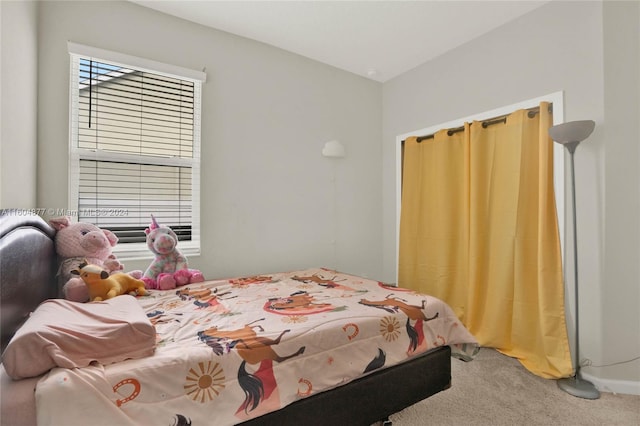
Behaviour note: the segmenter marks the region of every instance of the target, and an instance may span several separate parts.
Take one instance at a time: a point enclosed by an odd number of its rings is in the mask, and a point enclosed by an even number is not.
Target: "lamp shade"
[[[591,120],[583,120],[579,121],[573,121],[556,125],[550,128],[549,129],[549,134],[552,139],[560,144],[575,143],[579,143],[591,135],[595,127],[595,122]]]

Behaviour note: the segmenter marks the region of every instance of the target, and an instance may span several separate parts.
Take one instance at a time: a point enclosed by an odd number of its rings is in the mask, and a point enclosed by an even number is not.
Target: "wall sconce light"
[[[340,158],[345,157],[345,148],[340,142],[336,140],[331,140],[333,141],[326,142],[322,150],[322,155],[326,157]]]

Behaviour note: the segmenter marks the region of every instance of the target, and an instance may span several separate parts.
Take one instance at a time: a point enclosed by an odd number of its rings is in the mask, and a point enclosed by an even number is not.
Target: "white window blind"
[[[89,48],[73,49],[70,43],[71,63],[71,160],[70,191],[73,211],[77,211],[79,221],[90,222],[114,232],[119,238],[118,248],[133,253],[137,251],[147,254],[144,229],[149,225],[152,213],[160,223],[171,227],[181,239],[181,248],[191,252],[199,250],[199,168],[200,102],[201,80],[149,70],[158,63],[149,62],[149,66],[135,67],[128,64],[126,56],[94,49],[107,58],[92,56]],[[132,58],[128,62],[145,65],[142,59]]]

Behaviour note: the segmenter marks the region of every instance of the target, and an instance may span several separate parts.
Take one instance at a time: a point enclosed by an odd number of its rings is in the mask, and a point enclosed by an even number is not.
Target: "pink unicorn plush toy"
[[[155,258],[145,272],[142,278],[147,289],[168,290],[183,285],[205,281],[202,273],[198,270],[188,268],[187,259],[177,248],[178,239],[175,233],[167,226],[160,226],[152,214],[152,221],[149,227],[144,230],[147,235],[146,241],[148,248],[155,254]]]

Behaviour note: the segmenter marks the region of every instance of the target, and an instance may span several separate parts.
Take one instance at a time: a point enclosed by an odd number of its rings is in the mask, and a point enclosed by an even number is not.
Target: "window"
[[[79,221],[90,222],[114,232],[120,238],[116,251],[120,257],[149,256],[144,229],[150,224],[152,213],[159,223],[171,227],[179,237],[181,250],[187,254],[199,254],[199,191],[201,86],[205,74],[116,53],[69,43],[71,58],[70,175],[69,181],[70,210],[77,213]]]

